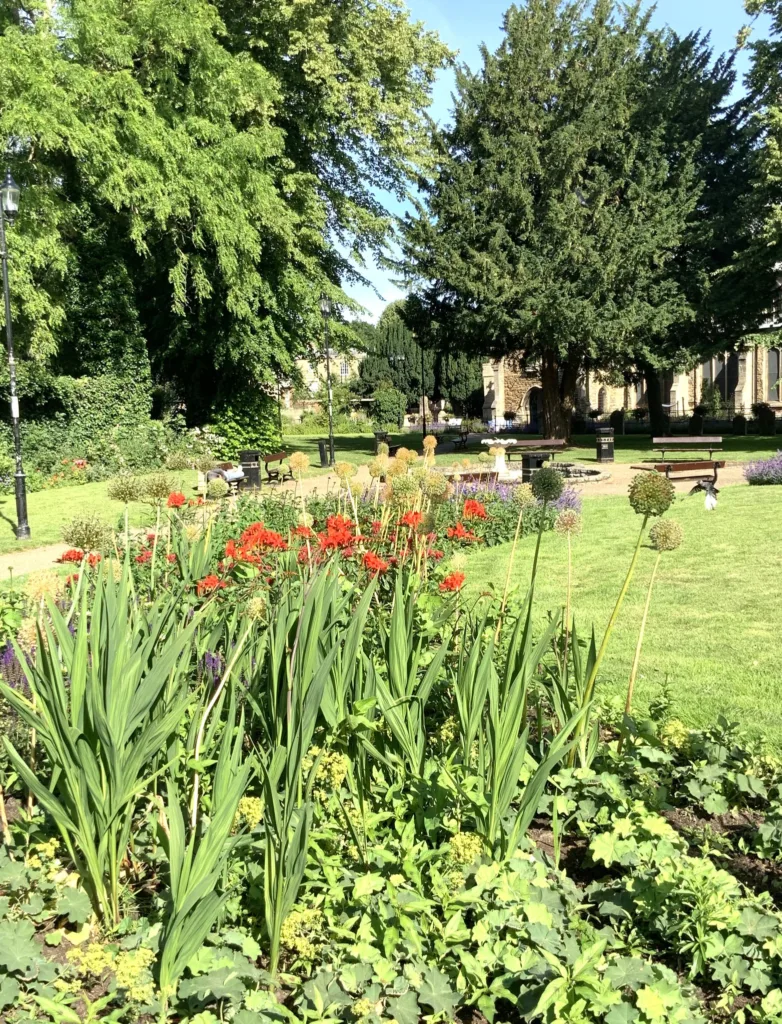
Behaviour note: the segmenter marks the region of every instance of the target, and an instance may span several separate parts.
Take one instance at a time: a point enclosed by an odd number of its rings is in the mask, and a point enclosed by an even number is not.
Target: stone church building
[[[663,375],[662,384],[663,403],[671,418],[689,417],[700,400],[704,383],[717,386],[731,414],[742,413],[749,415],[753,404],[767,401],[782,416],[782,390],[779,385],[782,374],[782,347],[756,347],[712,358],[688,372],[671,372]],[[484,407],[483,417],[486,422],[501,421],[515,414],[515,424],[539,431],[542,421],[542,392],[537,371],[523,368],[521,359],[507,358],[483,364]],[[606,415],[617,409],[633,410],[647,406],[645,384],[617,387],[604,382],[598,372],[588,371],[583,375],[578,388],[577,402],[579,410],[586,416],[591,409]]]

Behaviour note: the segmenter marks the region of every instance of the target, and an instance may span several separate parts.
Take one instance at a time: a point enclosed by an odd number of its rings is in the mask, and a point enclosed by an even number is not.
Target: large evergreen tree
[[[615,365],[626,358],[638,336],[660,335],[692,314],[688,297],[668,266],[700,191],[692,150],[682,150],[672,168],[661,126],[642,125],[637,113],[647,91],[645,58],[651,38],[639,4],[620,6],[609,0],[562,3],[557,0],[529,0],[506,13],[504,41],[494,55],[484,49],[481,72],[459,71],[453,127],[442,133],[442,156],[435,180],[426,189],[426,207],[407,223],[407,252],[422,302],[441,331],[451,330],[475,351],[500,356],[521,351],[540,366],[544,397],[544,430],[554,436],[567,436],[579,376],[587,361]]]
[[[156,376],[175,380],[193,418],[202,417],[217,398],[264,382],[322,341],[321,292],[340,298],[340,285],[350,273],[344,252],[381,248],[391,225],[377,197],[377,186],[402,193],[410,176],[427,159],[422,118],[433,76],[448,54],[436,38],[411,22],[397,0],[352,0],[325,6],[263,2],[248,6],[199,0],[178,0],[162,5],[136,0],[81,0],[25,10],[6,0],[0,4],[0,66],[3,82],[0,127],[14,175],[24,188],[21,216],[9,239],[14,261],[14,312],[21,352],[51,361],[78,330],[94,336],[115,280],[121,286],[110,329],[124,320],[144,337]]]
[[[635,335],[622,368],[626,375],[639,374],[645,379],[653,433],[661,432],[665,425],[660,378],[663,371],[688,369],[713,354],[731,351],[761,322],[772,301],[775,284],[772,261],[755,244],[763,200],[756,186],[758,177],[757,141],[760,128],[747,98],[731,99],[736,80],[733,55],[713,60],[708,41],[697,32],[683,38],[667,32],[653,39],[647,52],[645,78],[647,92],[635,118],[641,135],[662,136],[671,173],[676,175],[681,153],[691,153],[700,187],[698,202],[691,212],[666,268],[687,299],[683,319],[671,321],[662,331],[642,330]]]

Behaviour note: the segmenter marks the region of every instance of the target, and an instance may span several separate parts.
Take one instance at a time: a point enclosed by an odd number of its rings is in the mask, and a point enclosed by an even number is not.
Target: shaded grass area
[[[722,451],[715,458],[744,462],[769,456],[782,448],[782,437],[729,436],[723,438]],[[337,459],[359,464],[372,458],[374,454],[374,437],[370,434],[335,435],[335,455]],[[615,461],[622,463],[641,462],[657,458],[652,449],[651,437],[643,435],[622,435],[615,438]],[[328,472],[320,467],[317,441],[323,434],[312,435],[294,435],[285,439],[285,451],[304,451],[310,458],[311,466],[307,476]],[[595,436],[591,434],[574,436],[570,447],[563,453],[557,453],[556,460],[596,463]],[[466,458],[473,462],[477,460],[481,451],[486,451],[488,446],[481,445],[479,441],[472,441],[466,450],[436,453],[436,461],[444,467]],[[391,437],[392,444],[402,444],[421,453],[421,433],[400,433]],[[696,452],[683,455],[669,455],[665,458],[708,458],[708,452]],[[502,438],[534,439],[536,434],[502,434]]]
[[[678,497],[670,513],[685,529],[684,543],[678,551],[664,555],[657,577],[636,690],[636,709],[645,710],[667,682],[674,700],[673,713],[692,726],[710,725],[720,714],[766,736],[778,747],[782,747],[782,599],[780,595],[782,488],[725,487],[716,512],[705,513],[702,497]],[[573,604],[579,630],[585,635],[594,623],[599,642],[625,575],[641,522],[623,497],[592,497],[583,503],[583,534],[573,541]],[[598,682],[598,696],[624,697],[655,553],[645,547]],[[542,623],[549,609],[565,604],[566,539],[548,534],[543,541],[536,597],[536,619]],[[467,571],[469,596],[475,596],[490,582],[501,589],[507,568],[510,544],[471,554]],[[523,592],[528,584],[535,538],[527,537],[519,546],[512,582]]]
[[[16,513],[14,494],[0,496],[0,553],[22,550],[61,542],[63,527],[76,515],[95,515],[114,525],[118,525],[125,509],[122,504],[109,499],[107,492],[108,481],[39,491],[28,495],[28,510],[32,536],[29,541],[20,541],[15,537]],[[167,471],[165,475],[170,479],[173,489],[181,489],[189,496],[196,483],[196,472],[175,472]],[[142,526],[154,522],[154,513],[147,504],[133,503],[130,507],[130,522],[132,526]]]

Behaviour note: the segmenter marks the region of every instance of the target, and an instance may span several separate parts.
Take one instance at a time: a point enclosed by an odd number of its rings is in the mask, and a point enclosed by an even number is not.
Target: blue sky
[[[423,21],[426,27],[436,31],[451,48],[459,51],[459,59],[475,69],[480,66],[479,47],[482,42],[494,50],[501,41],[501,20],[511,0],[407,0],[413,19]],[[710,32],[715,53],[732,48],[739,29],[750,21],[743,10],[743,0],[658,0],[653,17],[653,24],[659,26],[667,24],[681,34],[698,28]],[[350,287],[346,290],[368,309],[371,319],[376,319],[386,303],[402,296],[385,271],[370,265],[364,272],[380,293],[380,297],[370,288]],[[442,123],[448,120],[453,84],[453,73],[443,73],[435,88],[431,111],[432,115]],[[749,55],[745,50],[739,57],[738,67],[741,74],[747,69]],[[758,20],[753,29],[753,37],[763,34],[764,23]]]

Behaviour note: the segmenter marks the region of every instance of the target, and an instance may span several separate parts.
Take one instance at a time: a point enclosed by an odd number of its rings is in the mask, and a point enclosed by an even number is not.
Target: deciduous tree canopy
[[[320,292],[335,296],[352,271],[344,253],[379,250],[391,229],[377,190],[403,194],[411,174],[426,169],[427,149],[423,118],[433,77],[449,55],[437,38],[411,22],[398,0],[348,0],[338,5],[265,0],[253,5],[187,0],[162,5],[150,0],[85,0],[28,9],[5,3],[0,10],[0,66],[3,83],[0,125],[14,175],[24,190],[21,216],[12,234],[14,314],[23,351],[39,360],[56,360],[69,342],[68,363],[83,357],[83,370],[96,358],[95,337],[106,324],[105,348],[114,336],[144,337],[154,374],[175,382],[193,418],[209,408],[219,392],[265,381],[321,336]]]

